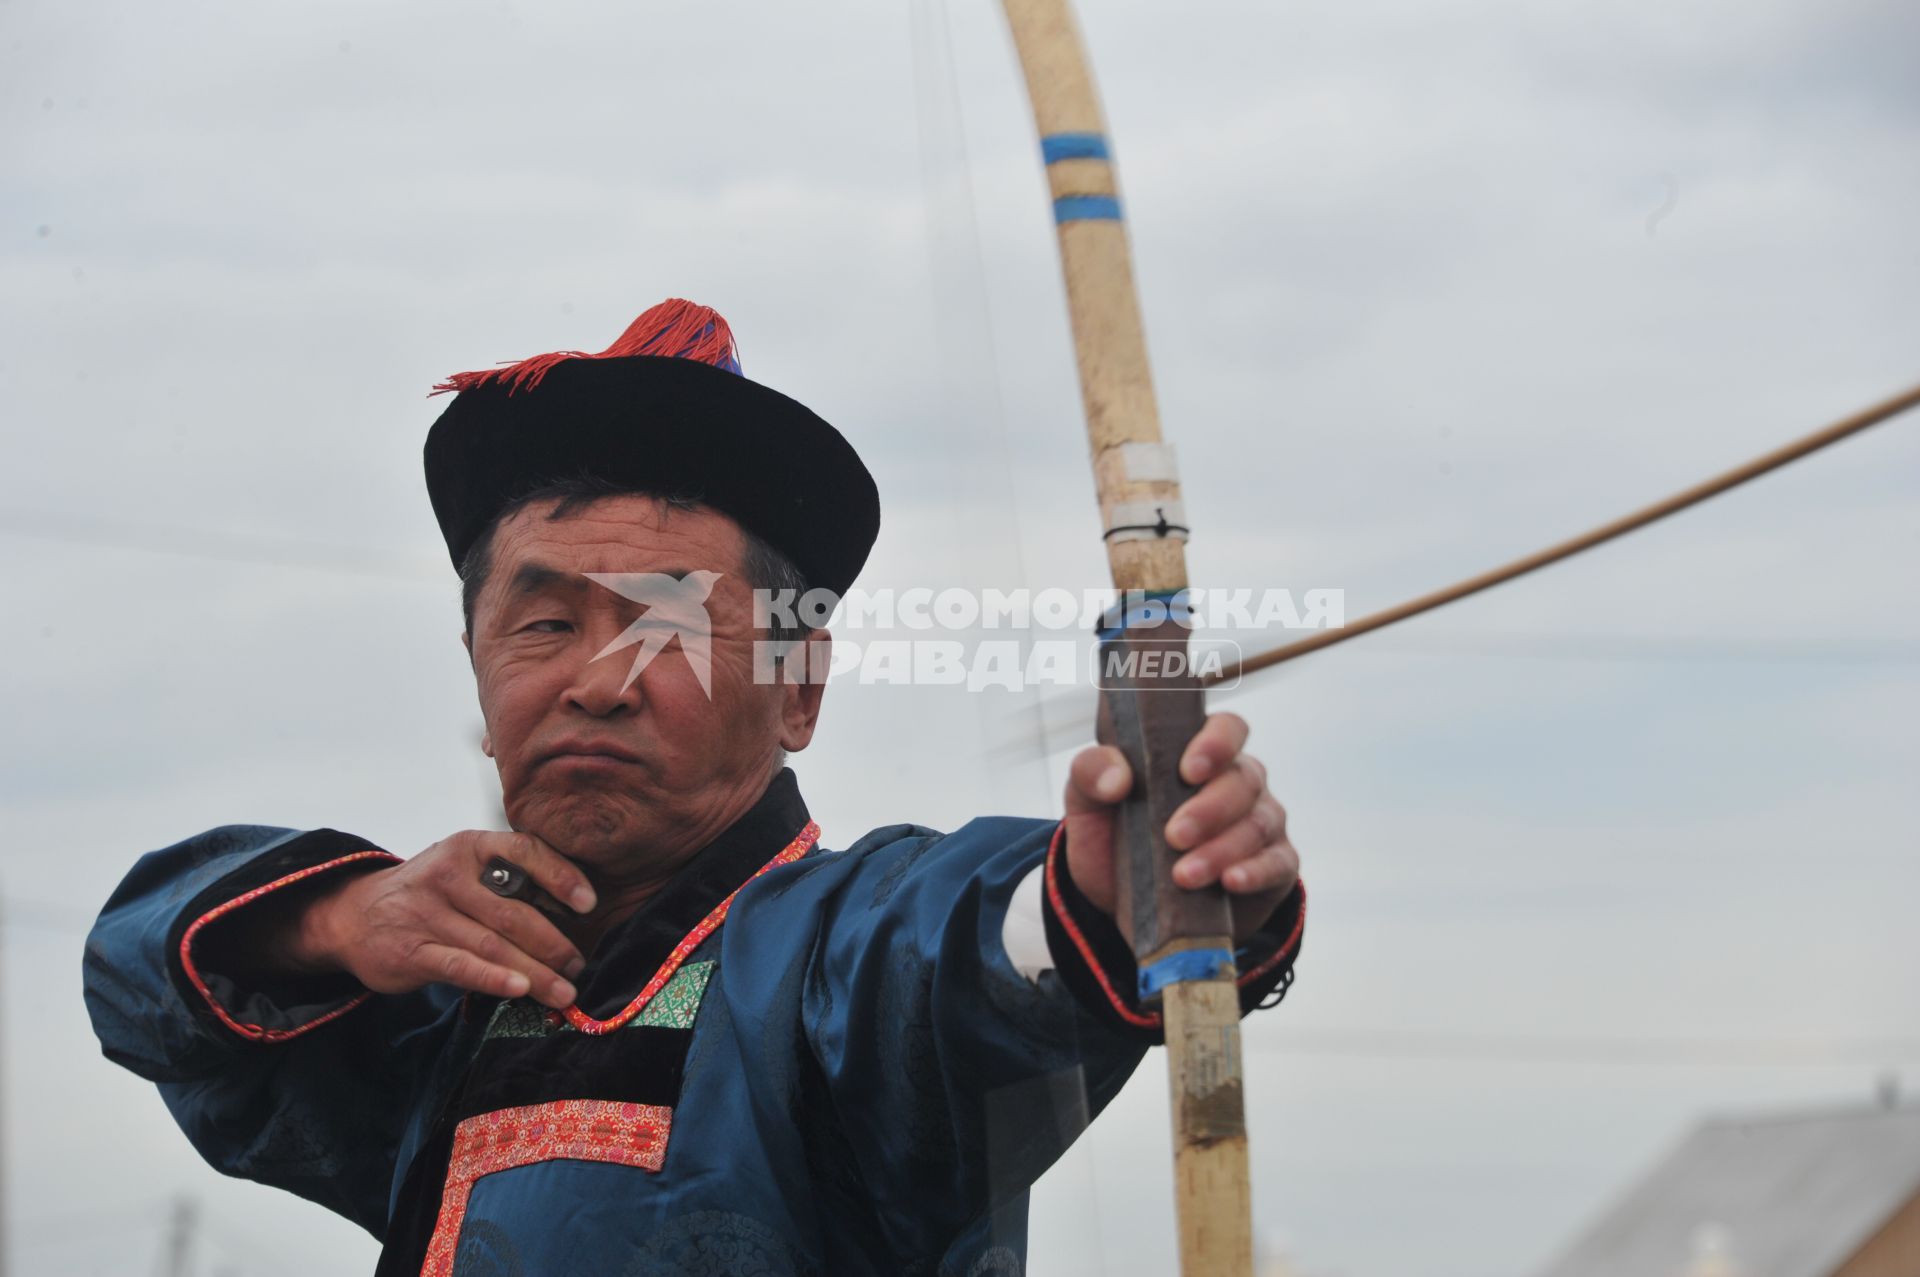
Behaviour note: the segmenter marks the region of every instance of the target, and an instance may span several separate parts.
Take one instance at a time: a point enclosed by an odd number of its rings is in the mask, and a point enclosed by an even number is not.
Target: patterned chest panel
[[[558,1013],[522,999],[492,1009],[464,1074],[442,1107],[400,1186],[376,1277],[452,1274],[470,1197],[481,1179],[549,1162],[598,1163],[662,1172],[698,1012],[715,972],[713,935],[725,922],[734,899],[753,879],[808,855],[819,839],[819,827],[808,818],[790,771],[782,770],[751,810],[692,859],[662,891],[603,939],[579,985],[580,1003]]]
[[[691,1029],[715,965],[712,960],[684,965],[663,988],[623,1029],[648,1027]],[[519,999],[502,1003],[497,1007],[485,1033],[485,1040],[507,1037],[520,1038],[538,1038],[577,1031],[562,1014],[529,999]]]
[[[565,1017],[525,998],[499,1004],[491,1015],[464,1082],[442,1120],[452,1124],[437,1207],[418,1269],[422,1277],[453,1277],[458,1271],[469,1200],[477,1181],[488,1175],[561,1159],[616,1164],[658,1174],[663,1169],[696,1019],[717,963],[685,963],[633,1018],[612,1033],[581,1033]]]

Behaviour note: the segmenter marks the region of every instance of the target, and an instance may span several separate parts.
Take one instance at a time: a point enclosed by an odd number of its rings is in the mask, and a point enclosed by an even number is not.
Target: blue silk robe
[[[105,1055],[154,1083],[188,1138],[215,1169],[295,1192],[356,1221],[385,1243],[377,1275],[456,1274],[460,1277],[968,1277],[1024,1271],[1027,1187],[1119,1089],[1159,1030],[1131,997],[1132,961],[1116,930],[1072,888],[1055,823],[1003,818],[978,819],[947,835],[909,824],[878,829],[844,852],[813,850],[756,876],[809,822],[791,772],[782,772],[758,804],[594,952],[578,983],[580,1012],[608,1020],[651,983],[659,988],[632,1021],[608,1033],[583,1032],[528,999],[505,1003],[437,985],[403,996],[371,996],[348,977],[250,982],[239,960],[217,965],[219,928],[261,898],[392,861],[366,840],[334,831],[222,826],[141,858],[106,906],[85,950],[85,996]],[[1243,954],[1243,1006],[1287,983],[1304,909],[1297,891]],[[1002,929],[1018,884],[1039,869],[1051,969],[1029,978],[1008,959]],[[697,928],[732,894],[724,923],[701,938]]]

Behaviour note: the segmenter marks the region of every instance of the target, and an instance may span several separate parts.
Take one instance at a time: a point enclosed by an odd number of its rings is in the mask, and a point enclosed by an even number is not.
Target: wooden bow
[[[1174,808],[1193,792],[1178,777],[1179,756],[1205,717],[1198,680],[1161,674],[1171,653],[1186,654],[1186,627],[1174,616],[1188,583],[1184,555],[1187,523],[1171,451],[1162,440],[1112,159],[1090,68],[1067,0],[1002,0],[1025,75],[1050,181],[1093,463],[1113,584],[1135,607],[1122,607],[1103,630],[1101,740],[1120,746],[1133,766],[1135,789],[1120,814],[1119,916],[1139,959],[1142,1001],[1158,1000],[1166,1035],[1171,1088],[1181,1271],[1188,1277],[1249,1277],[1253,1262],[1237,992],[1228,902],[1219,887],[1189,892],[1173,884],[1164,827]]]

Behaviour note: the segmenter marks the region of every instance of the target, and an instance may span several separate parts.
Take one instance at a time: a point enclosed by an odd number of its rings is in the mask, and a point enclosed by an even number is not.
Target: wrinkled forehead
[[[540,499],[504,518],[493,532],[484,581],[472,608],[472,625],[483,629],[521,609],[559,600],[632,610],[631,593],[619,584],[643,584],[649,590],[666,590],[675,582],[691,582],[707,608],[729,612],[744,606],[749,587],[741,569],[747,539],[733,518],[703,506],[682,510],[642,494],[567,502],[562,499]]]

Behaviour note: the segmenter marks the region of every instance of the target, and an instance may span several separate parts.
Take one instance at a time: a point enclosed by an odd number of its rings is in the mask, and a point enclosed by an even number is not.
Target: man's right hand
[[[493,894],[481,881],[488,862],[499,856],[517,865],[556,899],[585,914],[595,906],[595,894],[581,870],[533,834],[463,830],[398,865],[356,875],[307,903],[296,923],[280,932],[273,957],[296,970],[345,970],[376,993],[404,993],[435,982],[506,999],[529,994],[555,1009],[570,1006],[577,995],[571,982],[586,965],[581,951],[532,905]]]

